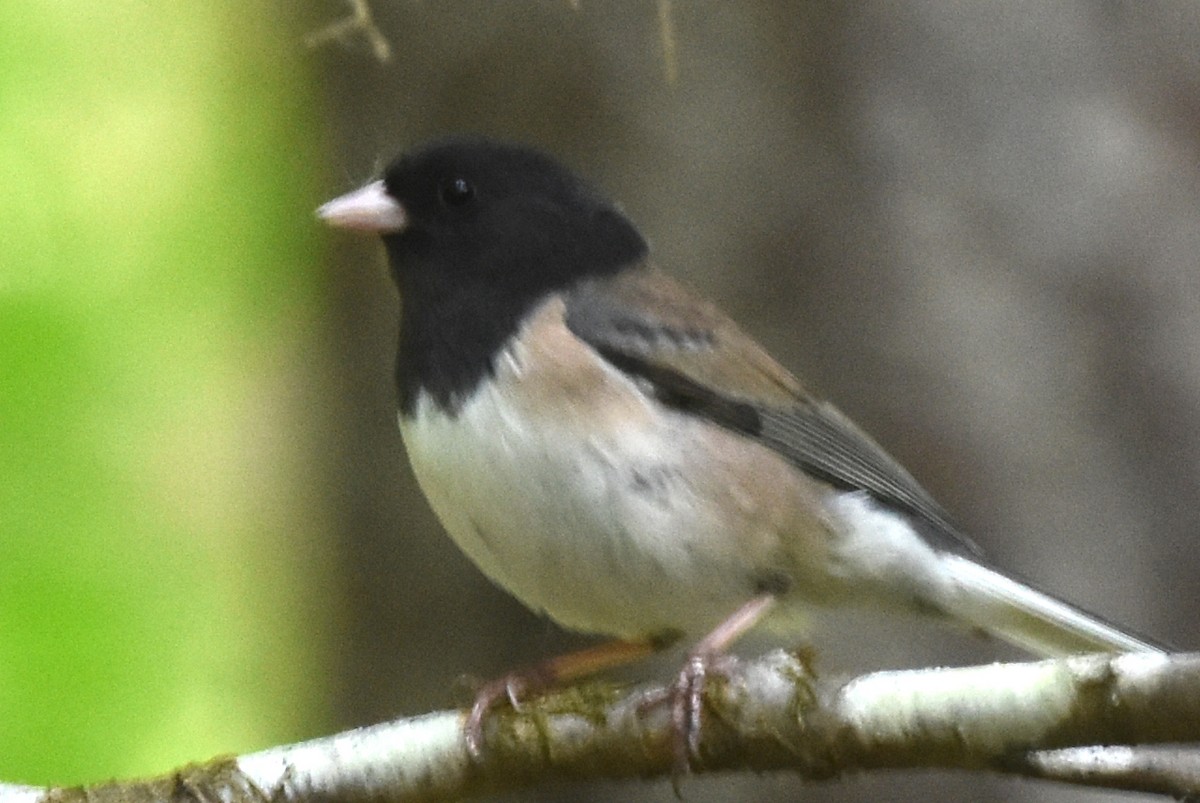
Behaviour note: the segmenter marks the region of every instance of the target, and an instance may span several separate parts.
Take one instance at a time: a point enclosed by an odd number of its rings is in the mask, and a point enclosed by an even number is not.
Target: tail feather
[[[1092,614],[965,557],[947,553],[941,556],[954,584],[953,604],[956,615],[1013,644],[1036,654],[1051,656],[1090,652],[1168,652],[1165,647],[1125,631]]]

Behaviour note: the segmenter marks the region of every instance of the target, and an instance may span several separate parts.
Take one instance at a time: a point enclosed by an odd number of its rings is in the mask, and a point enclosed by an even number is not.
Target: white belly
[[[752,594],[751,572],[721,541],[681,466],[683,437],[670,426],[634,428],[594,438],[581,450],[568,432],[552,424],[536,424],[502,390],[482,389],[452,420],[424,400],[418,420],[402,421],[402,430],[414,471],[428,500],[450,535],[481,570],[527,605],[574,629],[631,637],[672,629],[700,632],[721,619]]]

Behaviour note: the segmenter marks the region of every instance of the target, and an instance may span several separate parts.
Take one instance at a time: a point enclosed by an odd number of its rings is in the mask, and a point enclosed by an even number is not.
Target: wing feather
[[[617,368],[649,384],[661,401],[675,408],[707,419],[766,445],[799,468],[839,488],[866,492],[881,502],[909,514],[922,531],[943,549],[974,556],[979,550],[957,529],[943,509],[905,469],[833,406],[812,397],[798,381],[716,307],[697,298],[665,274],[647,265],[617,277],[584,282],[567,295],[566,322],[571,331]]]

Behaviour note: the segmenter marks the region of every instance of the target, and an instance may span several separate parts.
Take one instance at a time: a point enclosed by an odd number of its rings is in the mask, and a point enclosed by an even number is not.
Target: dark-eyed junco
[[[614,204],[552,159],[533,149],[479,139],[454,139],[433,144],[395,160],[380,179],[324,205],[317,213],[330,225],[380,234],[403,302],[397,366],[401,428],[413,469],[430,504],[454,540],[489,577],[530,607],[573,629],[617,637],[617,641],[506,677],[482,689],[467,727],[468,747],[479,753],[484,713],[504,695],[636,658],[681,635],[696,644],[674,686],[672,712],[686,748],[695,749],[703,675],[734,640],[756,624],[794,631],[812,609],[853,606],[909,613],[978,628],[1038,654],[1162,649],[989,566],[934,500],[900,465],[831,405],[814,397],[725,315],[656,268],[637,229]]]

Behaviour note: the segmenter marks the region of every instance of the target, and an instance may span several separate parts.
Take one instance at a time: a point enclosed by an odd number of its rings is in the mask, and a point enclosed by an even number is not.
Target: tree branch
[[[817,680],[801,657],[779,651],[736,665],[727,678],[714,680],[708,688],[698,773],[738,769],[789,770],[816,781],[867,769],[904,767],[978,769],[1084,784],[1184,796],[1200,793],[1200,766],[1196,753],[1094,745],[1145,745],[1200,741],[1200,654],[1176,655],[1083,656],[1032,663],[874,673],[849,680]],[[383,724],[237,758],[221,758],[145,782],[114,782],[83,788],[38,789],[0,785],[0,802],[221,800],[230,802],[299,800],[379,801],[442,800],[527,787],[550,778],[633,778],[669,775],[673,763],[666,706],[647,703],[661,689],[645,687],[627,693],[598,682],[542,696],[514,711],[502,708],[489,717],[485,757],[477,763],[468,758],[462,736],[463,712],[442,712]]]
[[[351,10],[350,15],[340,20],[308,34],[303,41],[308,48],[317,48],[331,41],[345,41],[355,34],[361,35],[369,45],[375,58],[381,63],[389,61],[391,57],[391,46],[388,40],[379,29],[375,22],[367,0],[348,0]]]

